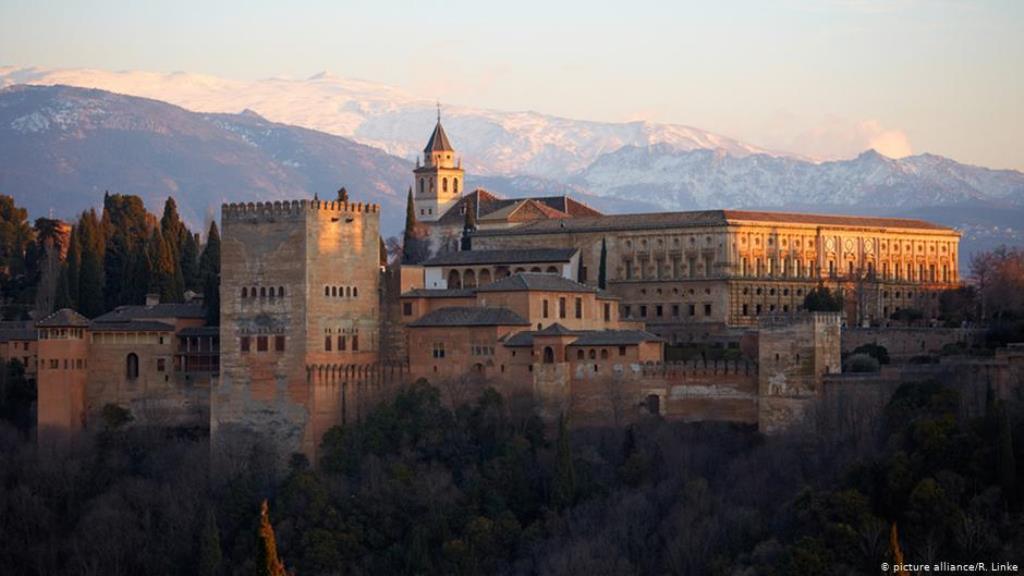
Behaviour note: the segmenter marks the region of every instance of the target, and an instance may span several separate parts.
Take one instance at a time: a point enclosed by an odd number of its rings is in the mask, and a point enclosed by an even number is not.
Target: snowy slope
[[[61,84],[92,88],[162,100],[194,111],[236,113],[249,108],[271,121],[313,129],[349,138],[412,161],[420,151],[430,133],[436,112],[434,102],[382,84],[339,77],[324,73],[304,79],[272,78],[254,81],[242,81],[187,73],[115,72],[82,69],[70,70],[0,67],[0,87],[17,84]],[[677,150],[720,149],[739,156],[766,151],[723,136],[684,126],[642,122],[610,123],[574,120],[530,112],[508,112],[444,105],[444,116],[449,135],[464,159],[464,164],[481,174],[532,175],[558,179],[584,168],[600,155],[627,146],[666,144]]]

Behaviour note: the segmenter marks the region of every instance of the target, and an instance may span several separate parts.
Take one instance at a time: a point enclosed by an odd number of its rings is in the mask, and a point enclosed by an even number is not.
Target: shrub
[[[855,355],[860,354],[867,355],[877,360],[880,365],[885,365],[890,363],[890,358],[886,347],[873,343],[868,343],[858,347],[851,353]]]
[[[878,372],[880,368],[880,364],[878,360],[870,355],[861,353],[862,354],[854,354],[849,357],[846,364],[845,371],[855,373],[863,373]]]

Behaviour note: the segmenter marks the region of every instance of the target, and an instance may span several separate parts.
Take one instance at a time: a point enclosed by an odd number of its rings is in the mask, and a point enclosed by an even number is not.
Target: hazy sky
[[[1024,169],[1024,0],[819,0],[664,2],[631,1],[383,2],[221,0],[161,2],[96,0],[0,0],[0,65],[186,71],[244,79],[278,76],[304,77],[322,71],[397,85],[415,94],[460,104],[509,110],[531,110],[577,118],[613,121],[642,119],[685,124],[739,138],[753,144],[820,157],[847,157],[871,145],[892,156],[930,152],[992,167]]]

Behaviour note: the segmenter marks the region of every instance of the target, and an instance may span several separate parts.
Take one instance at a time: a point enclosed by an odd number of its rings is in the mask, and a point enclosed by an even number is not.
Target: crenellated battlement
[[[369,203],[313,200],[294,200],[290,201],[231,203],[222,204],[222,221],[256,220],[298,216],[310,212],[323,212],[353,214],[376,214],[380,212],[380,205]]]
[[[719,376],[755,376],[758,372],[758,366],[756,362],[745,360],[693,360],[691,361],[667,362],[652,362],[641,365],[640,375],[646,378],[658,378],[671,379],[691,377],[696,376],[700,377]]]

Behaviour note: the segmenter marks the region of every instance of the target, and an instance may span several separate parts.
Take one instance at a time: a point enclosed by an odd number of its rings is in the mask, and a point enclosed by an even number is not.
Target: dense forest
[[[86,210],[68,227],[58,220],[39,217],[31,224],[27,212],[16,205],[12,197],[0,195],[0,318],[12,319],[40,318],[56,309],[71,307],[91,318],[125,304],[143,304],[147,293],[158,294],[164,302],[182,302],[186,291],[204,295],[212,323],[217,322],[220,255],[219,234],[215,221],[209,224],[204,244],[180,219],[174,198],[167,198],[161,218],[149,213],[138,196],[107,193],[103,198],[102,211]]]
[[[1019,404],[992,401],[982,419],[958,420],[958,393],[937,383],[904,385],[889,403],[876,438],[857,442],[807,433],[765,438],[752,429],[730,425],[669,423],[654,417],[625,429],[547,430],[524,408],[488,389],[476,402],[451,411],[441,404],[437,390],[420,382],[352,427],[332,430],[323,438],[320,465],[314,469],[300,454],[279,467],[268,448],[253,450],[246,472],[229,478],[210,474],[207,438],[190,432],[126,427],[124,418],[111,418],[103,430],[82,439],[61,459],[40,451],[11,425],[0,423],[0,564],[10,574],[203,574],[274,574],[277,561],[294,574],[844,574],[874,574],[898,552],[908,561],[1019,561],[1024,547],[1024,516],[1021,512],[1024,411]],[[269,501],[269,516],[261,523],[260,502]]]

